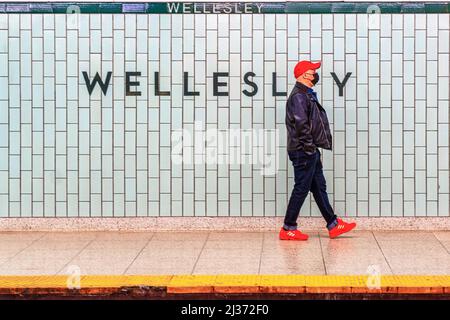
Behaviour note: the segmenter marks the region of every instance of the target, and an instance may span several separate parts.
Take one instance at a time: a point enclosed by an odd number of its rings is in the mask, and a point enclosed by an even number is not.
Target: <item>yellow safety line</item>
[[[57,275],[29,275],[25,276],[6,275],[0,277],[0,292],[6,292],[10,289],[58,289],[65,290],[76,287],[87,290],[97,288],[112,289],[116,288],[145,286],[150,287],[161,287],[166,288],[168,293],[196,293],[229,292],[244,293],[267,292],[358,292],[362,293],[368,292],[439,293],[450,293],[450,275],[383,275],[379,276],[357,275],[82,275],[78,280],[75,276]]]

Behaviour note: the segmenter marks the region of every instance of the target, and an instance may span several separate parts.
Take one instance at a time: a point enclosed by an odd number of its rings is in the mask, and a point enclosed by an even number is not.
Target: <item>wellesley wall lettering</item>
[[[108,71],[104,80],[97,72],[91,80],[87,71],[82,71],[87,89],[90,95],[92,94],[97,84],[99,85],[104,95],[106,95],[112,78],[112,71]],[[140,96],[141,92],[139,89],[141,72],[137,71],[125,72],[125,96]],[[225,78],[229,76],[229,72],[213,72],[213,96],[228,96],[227,86],[228,84]],[[258,88],[257,84],[249,79],[257,74],[249,70],[243,77],[245,84],[249,86],[250,91],[246,89],[242,90],[243,94],[249,97],[255,96],[258,92]],[[160,88],[159,72],[154,72],[154,96],[170,96],[170,91]],[[188,71],[183,73],[183,96],[200,96],[199,92],[194,90],[190,92],[189,77]],[[351,74],[351,72],[346,73],[345,78],[341,81],[334,72],[330,72],[335,82],[339,89],[339,96],[343,96],[343,89]],[[276,72],[272,72],[272,96],[287,96],[287,92],[281,92],[277,90]]]
[[[167,11],[171,13],[230,13],[261,13],[261,9],[262,5],[261,3],[216,3],[179,3],[173,2],[171,3],[167,3]]]

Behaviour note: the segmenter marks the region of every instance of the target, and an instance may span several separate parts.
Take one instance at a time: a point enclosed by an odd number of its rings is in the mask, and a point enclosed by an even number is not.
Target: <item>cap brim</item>
[[[320,68],[321,64],[320,60],[319,62],[315,63],[312,63],[311,65],[311,69],[315,70],[316,69]]]

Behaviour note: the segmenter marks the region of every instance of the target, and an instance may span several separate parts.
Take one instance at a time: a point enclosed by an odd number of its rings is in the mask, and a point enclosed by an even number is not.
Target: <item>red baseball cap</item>
[[[303,60],[297,63],[294,69],[294,75],[296,79],[308,70],[315,70],[321,67],[321,62],[313,63],[311,61]]]

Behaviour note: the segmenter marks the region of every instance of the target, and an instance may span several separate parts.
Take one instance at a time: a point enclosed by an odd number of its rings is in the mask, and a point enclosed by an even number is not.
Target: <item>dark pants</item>
[[[294,230],[298,227],[296,221],[299,215],[301,207],[310,190],[311,191],[323,217],[326,221],[328,230],[332,228],[337,224],[337,218],[330,204],[326,190],[326,183],[322,168],[322,163],[320,159],[321,152],[317,149],[315,155],[307,155],[303,150],[288,151],[289,158],[294,166],[295,183],[288,205],[284,222],[284,228],[290,230]]]

